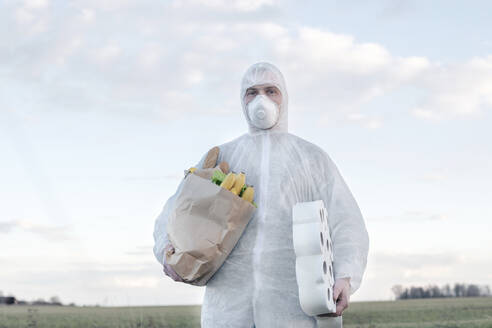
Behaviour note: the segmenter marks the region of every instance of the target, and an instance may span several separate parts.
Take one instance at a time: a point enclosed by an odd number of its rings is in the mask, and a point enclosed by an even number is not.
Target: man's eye
[[[267,92],[270,94],[276,94],[277,93],[276,90],[272,89],[269,89]]]

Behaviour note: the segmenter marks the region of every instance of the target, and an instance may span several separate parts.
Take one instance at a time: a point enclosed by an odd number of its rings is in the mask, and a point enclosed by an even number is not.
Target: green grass
[[[39,328],[76,327],[113,328],[120,327],[135,328],[160,327],[164,328],[177,327],[200,327],[200,306],[136,307],[80,307],[22,306],[0,306],[0,328],[21,327]],[[487,298],[477,298],[410,300],[379,302],[352,302],[343,315],[344,328],[431,328],[492,328],[492,297]]]
[[[0,306],[0,328],[18,328],[22,327],[37,328],[85,328],[89,327],[98,328],[158,328],[182,328],[200,327],[200,306],[127,307],[66,307],[44,306]]]
[[[344,328],[388,328],[392,327],[413,328],[445,328],[492,328],[492,297],[484,298],[453,298],[431,299],[418,299],[394,301],[382,302],[355,302],[350,304],[343,317]]]

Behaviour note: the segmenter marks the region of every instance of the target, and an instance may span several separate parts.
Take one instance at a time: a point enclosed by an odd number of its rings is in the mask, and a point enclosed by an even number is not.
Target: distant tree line
[[[0,290],[0,305],[43,305],[60,306],[64,306],[64,305],[60,300],[58,296],[53,296],[47,301],[41,298],[31,301],[18,300],[15,296],[11,295],[7,296],[3,296],[3,294]],[[75,306],[74,302],[67,305],[70,306]]]
[[[441,287],[434,285],[428,285],[427,287],[413,286],[404,288],[402,285],[394,285],[391,289],[394,294],[396,299],[405,299],[428,298],[458,297],[484,297],[491,296],[491,291],[489,285],[482,285],[459,283],[455,283],[454,286],[447,284]]]

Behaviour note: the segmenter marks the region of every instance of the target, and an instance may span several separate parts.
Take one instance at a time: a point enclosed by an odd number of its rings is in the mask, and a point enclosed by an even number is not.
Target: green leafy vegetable
[[[220,185],[222,183],[226,176],[223,172],[219,170],[215,170],[213,173],[211,180],[213,182],[218,185]]]
[[[240,197],[242,197],[243,192],[248,188],[246,187],[248,187],[245,183],[238,195]]]

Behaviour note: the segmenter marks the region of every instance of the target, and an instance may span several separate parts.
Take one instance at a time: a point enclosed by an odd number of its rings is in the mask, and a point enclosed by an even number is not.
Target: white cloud
[[[139,276],[135,277],[134,275],[128,276],[116,276],[118,275],[112,277],[113,282],[113,286],[117,288],[153,288],[157,287],[162,279],[154,274],[148,276]]]
[[[5,222],[0,222],[0,233],[7,233],[9,232],[17,226],[17,222],[15,221],[9,221]]]
[[[119,15],[126,23],[119,31],[114,30],[111,16],[102,9],[112,6],[110,2],[99,6],[95,3],[88,9],[67,10],[60,21],[52,22],[51,30],[56,34],[48,42],[36,45],[28,49],[21,47],[23,34],[13,40],[14,50],[4,63],[10,67],[20,67],[7,76],[12,80],[23,79],[17,85],[32,86],[33,98],[38,98],[41,107],[70,109],[73,96],[77,94],[77,107],[125,112],[130,109],[142,116],[159,117],[168,119],[189,113],[209,113],[218,109],[222,112],[236,112],[238,107],[237,92],[241,75],[248,65],[260,60],[272,61],[284,71],[291,93],[303,107],[316,111],[329,106],[336,109],[330,113],[354,108],[410,80],[429,65],[425,58],[395,58],[382,46],[372,43],[360,43],[350,36],[308,27],[292,27],[248,15],[237,15],[231,23],[206,16],[183,23],[183,11],[170,7],[164,8],[167,19],[151,16],[143,24],[133,13],[139,6],[128,3],[119,4]],[[222,1],[201,3],[184,1],[179,4],[188,7],[205,6],[210,13],[227,5]],[[373,117],[363,123],[368,129],[381,127],[382,119]],[[99,19],[90,26],[72,17],[93,18],[96,11]],[[257,1],[250,7],[258,9],[274,5],[274,1]],[[152,10],[152,5],[142,5],[141,10]],[[51,76],[50,80],[41,82],[40,76]],[[232,5],[242,7],[245,2],[237,1]],[[195,95],[209,95],[209,100]],[[63,72],[56,69],[61,65],[65,66]],[[21,57],[25,65],[17,65]]]
[[[153,246],[151,245],[147,246],[138,246],[133,250],[125,252],[126,255],[132,255],[139,256],[152,254],[153,250]]]
[[[356,122],[360,124],[364,127],[368,129],[378,129],[382,127],[383,123],[381,119],[376,117],[369,117],[368,115],[360,113],[351,113],[347,115],[347,120],[352,122]]]
[[[128,176],[121,178],[126,181],[139,182],[150,182],[154,183],[157,181],[176,180],[180,180],[183,178],[183,174],[181,174],[175,173],[177,174],[172,174],[161,176],[144,176],[146,175],[138,176]],[[98,177],[95,179],[102,179],[104,178]]]
[[[29,257],[29,262],[25,257],[21,260],[15,259],[4,261],[0,257],[0,263],[10,265],[2,267],[2,278],[10,282],[9,287],[19,299],[31,300],[41,297],[48,298],[55,292],[65,304],[74,301],[79,305],[100,303],[106,297],[111,297],[105,305],[132,305],[161,304],[165,305],[178,304],[200,304],[203,297],[204,288],[175,282],[164,274],[160,265],[156,262],[131,263],[127,261],[123,263],[110,263],[99,261],[83,261],[69,262],[67,258],[58,260],[55,266],[39,265],[39,259]],[[67,281],[72,283],[61,283]]]
[[[49,20],[49,16],[46,10],[49,5],[49,0],[26,0],[19,7],[15,9],[13,15],[17,24],[31,36],[37,34],[44,32],[47,28]]]
[[[464,255],[450,252],[439,252],[432,254],[421,253],[387,252],[386,253],[378,252],[373,255],[374,263],[382,267],[392,267],[393,269],[412,270],[419,270],[431,267],[439,267],[457,265],[462,264],[465,260]]]
[[[150,71],[158,66],[159,62],[163,59],[166,51],[163,46],[156,42],[151,42],[144,45],[140,51],[138,61],[141,67],[146,70]]]
[[[32,233],[44,239],[51,241],[63,241],[67,240],[72,239],[69,226],[58,226],[42,224],[38,224],[28,220],[10,220],[12,221],[0,222],[0,233],[9,233],[17,229],[27,232]]]
[[[307,27],[302,27],[293,33],[286,35],[273,45],[273,52],[281,65],[287,73],[288,86],[297,93],[296,104],[301,104],[307,108],[316,109],[320,112],[321,120],[332,121],[332,116],[339,112],[345,113],[360,110],[363,105],[380,96],[385,95],[401,86],[411,83],[431,66],[430,61],[423,57],[397,57],[390,54],[388,50],[379,44],[357,42],[354,37],[324,30]],[[365,122],[369,128],[379,128],[382,124],[382,118],[373,119]],[[362,120],[351,120],[358,123]],[[330,108],[329,112],[324,108]]]
[[[435,172],[436,173],[431,173],[424,175],[419,178],[420,180],[428,182],[441,182],[445,181],[449,179],[449,176],[446,174]]]
[[[86,9],[82,9],[80,14],[82,19],[86,22],[90,22],[94,21],[95,17],[95,13],[93,10],[85,8]]]
[[[420,221],[420,222],[424,221],[447,220],[449,219],[449,215],[444,213],[439,213],[426,211],[416,210],[408,210],[398,214],[389,216],[373,217],[368,219],[371,221],[396,221],[407,222]]]
[[[356,296],[355,300],[360,299],[384,300],[395,299],[390,287],[399,284],[406,286],[426,286],[431,283],[441,286],[447,283],[452,284],[459,282],[485,284],[491,283],[489,273],[492,268],[490,261],[483,260],[487,257],[477,252],[453,252],[436,250],[435,252],[412,253],[400,251],[370,252],[367,267],[361,287]]]
[[[492,55],[484,57],[475,57],[466,62],[447,65],[436,65],[418,80],[418,86],[426,91],[427,95],[422,101],[422,103],[412,109],[413,114],[419,118],[428,119],[442,119],[476,115],[485,109],[492,109]]]
[[[188,85],[191,85],[200,83],[203,79],[204,78],[203,73],[199,70],[191,70],[186,73],[186,80]]]
[[[32,21],[34,17],[34,14],[24,8],[19,8],[16,12],[15,17],[18,23],[24,24]]]
[[[219,10],[228,11],[232,9],[233,10],[245,12],[250,12],[255,11],[262,7],[267,6],[272,6],[277,4],[278,0],[174,0],[172,3],[174,7],[178,8],[194,6],[204,6],[213,8]]]
[[[301,27],[297,32],[297,37],[291,38],[286,42],[279,45],[276,50],[279,54],[291,57],[296,57],[304,60],[296,62],[298,66],[303,66],[304,62],[322,69],[324,71],[340,71],[355,74],[371,74],[377,72],[379,69],[387,67],[391,60],[391,56],[386,49],[379,45],[371,43],[356,43],[353,36],[333,33],[315,28],[305,27]]]
[[[61,65],[65,64],[68,58],[74,54],[83,44],[83,42],[80,38],[76,37],[72,38],[74,39],[69,40],[68,39],[66,43],[61,43],[57,46],[59,47],[56,51],[57,56],[54,60],[56,64]]]
[[[417,4],[411,1],[401,0],[393,0],[391,1],[386,1],[385,6],[380,15],[382,18],[389,19],[401,19],[401,17],[413,12],[417,8]]]
[[[35,9],[44,8],[48,6],[49,5],[49,1],[47,0],[28,0],[24,1],[24,7],[27,9]]]
[[[108,44],[103,47],[97,50],[96,54],[97,58],[101,61],[106,61],[111,60],[115,58],[120,55],[121,51],[120,47],[118,45],[114,44]]]
[[[0,65],[8,69],[4,79],[11,85],[24,85],[42,108],[61,108],[65,111],[73,106],[119,112],[133,111],[141,116],[158,117],[168,119],[193,113],[209,113],[218,107],[223,112],[236,112],[239,105],[236,92],[242,72],[252,63],[262,60],[270,61],[280,67],[286,77],[292,105],[319,114],[321,122],[331,122],[334,116],[347,117],[348,113],[363,111],[363,106],[378,97],[387,96],[402,86],[418,87],[426,94],[411,111],[417,118],[436,119],[475,115],[485,108],[492,106],[492,56],[474,58],[464,63],[448,64],[444,65],[419,56],[395,56],[381,44],[367,42],[360,42],[353,36],[307,26],[289,25],[263,17],[261,13],[278,5],[276,0],[243,1],[203,0],[174,1],[170,4],[119,2],[113,1],[77,3],[73,6],[59,7],[59,19],[53,21],[47,10],[50,2],[37,0],[16,6],[11,6],[10,10],[28,29],[15,31],[7,36],[13,50],[4,56]],[[382,127],[385,118],[364,111],[364,118],[347,120],[373,130]],[[39,31],[47,28],[51,33],[45,42],[25,46],[34,31]],[[118,9],[118,20],[126,22],[116,30],[113,13]],[[196,94],[213,96],[219,103],[210,104],[210,100],[198,98]],[[149,15],[144,22],[135,14],[136,9]],[[73,104],[74,93],[78,98],[77,105]],[[39,80],[48,75],[50,80]],[[235,13],[223,14],[231,10]],[[250,11],[258,11],[252,16]]]

